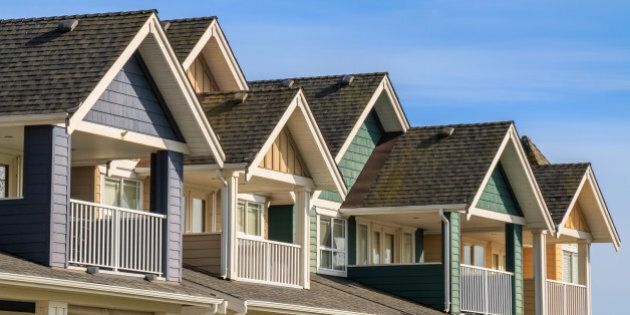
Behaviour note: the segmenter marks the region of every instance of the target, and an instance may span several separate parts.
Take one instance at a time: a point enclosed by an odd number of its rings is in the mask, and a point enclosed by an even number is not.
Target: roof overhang
[[[508,130],[490,166],[485,175],[483,180],[467,210],[467,219],[474,215],[511,223],[520,224],[524,225],[528,228],[546,230],[555,232],[555,227],[551,216],[544,201],[542,193],[538,185],[519,138],[515,126],[512,124]],[[518,217],[506,215],[505,217],[499,216],[493,212],[475,208],[495,168],[500,163],[503,165],[510,184],[523,213],[524,217],[524,221],[518,219]]]
[[[347,137],[344,142],[335,158],[335,162],[339,163],[368,115],[373,108],[376,112],[383,127],[386,132],[405,132],[410,128],[409,123],[403,110],[396,93],[387,74],[383,79],[375,91]]]
[[[165,144],[164,148],[197,156],[212,155],[219,165],[223,164],[225,157],[218,140],[203,112],[196,95],[185,73],[172,49],[156,15],[152,14],[97,85],[69,119],[68,132],[80,131],[103,136],[115,138],[119,140],[142,143],[149,137],[124,130],[109,130],[105,133],[86,122],[82,120],[129,59],[138,51],[141,55],[183,136],[186,143],[178,146]],[[151,144],[156,139],[149,139]]]
[[[59,113],[39,114],[27,114],[5,115],[0,116],[0,127],[13,127],[17,126],[40,125],[44,124],[51,125],[61,125],[65,124],[68,117],[68,113],[64,112]]]
[[[277,137],[286,126],[289,129],[307,167],[312,178],[314,185],[313,189],[334,189],[344,198],[347,192],[342,176],[325,142],[320,130],[310,109],[302,90],[300,88],[266,141],[246,170],[246,179],[249,180],[253,176],[257,174],[267,174],[271,172],[258,168],[261,162]],[[299,180],[301,179],[293,175],[292,180]]]
[[[383,207],[361,208],[344,208],[340,209],[340,212],[345,215],[350,216],[377,215],[400,214],[410,214],[429,213],[443,211],[453,212],[466,210],[467,204],[446,204],[444,205],[409,206],[397,207]]]
[[[247,82],[234,54],[229,45],[224,33],[219,24],[217,19],[213,19],[207,29],[182,63],[183,69],[188,69],[199,55],[203,56],[205,60],[216,79],[220,89],[226,91],[245,90],[249,90]]]
[[[591,166],[589,166],[586,171],[562,220],[558,225],[558,230],[556,234],[559,239],[563,235],[575,238],[588,240],[595,243],[612,243],[616,251],[621,248],[621,241],[618,233],[606,204],[599,186]],[[578,202],[591,232],[589,233],[566,228],[565,226],[572,210]]]

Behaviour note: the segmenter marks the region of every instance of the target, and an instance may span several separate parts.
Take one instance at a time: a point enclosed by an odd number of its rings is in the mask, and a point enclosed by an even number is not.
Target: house
[[[611,242],[618,248],[621,244],[589,164],[552,165],[528,138],[521,139],[513,122],[411,127],[388,74],[383,72],[247,81],[216,16],[161,21],[155,10],[140,11],[0,21],[0,85],[0,313],[21,314],[351,314],[586,314],[590,309],[590,242]]]

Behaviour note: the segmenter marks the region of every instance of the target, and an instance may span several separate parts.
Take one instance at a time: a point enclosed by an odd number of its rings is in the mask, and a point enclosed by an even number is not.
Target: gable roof
[[[399,136],[386,159],[382,159],[380,166],[367,162],[371,171],[379,173],[370,175],[364,170],[350,192],[342,208],[398,207],[440,205],[462,205],[462,210],[469,207],[513,122],[495,122],[497,123],[419,127],[410,128],[406,133]],[[449,127],[454,128],[453,135],[440,138],[440,132]],[[362,183],[369,175],[371,183]],[[379,145],[388,145],[388,140]],[[363,194],[362,198],[355,198],[359,194]]]
[[[573,200],[578,192],[578,189],[590,165],[589,163],[577,163],[573,164],[557,164],[533,166],[534,174],[545,199],[549,211],[556,225],[560,224],[568,211]]]
[[[337,158],[349,136],[375,94],[388,75],[384,72],[353,74],[355,80],[349,85],[343,86],[340,82],[345,75],[316,76],[256,81],[250,81],[249,85],[252,90],[260,90],[273,89],[283,86],[285,82],[293,80],[295,86],[302,88],[332,155]]]
[[[369,314],[400,315],[404,314],[435,315],[443,313],[415,303],[380,292],[343,278],[333,277],[327,277],[315,274],[310,274],[311,284],[309,290],[224,280],[202,272],[198,272],[192,268],[184,268],[184,279],[217,291],[218,295],[227,299],[229,309],[242,308],[237,311],[244,313],[258,307],[272,309],[276,312],[290,311],[302,314]]]
[[[542,152],[529,137],[525,136],[521,136],[521,142],[525,152],[529,161],[532,166],[547,165],[551,164],[551,163]]]
[[[0,97],[0,114],[42,114],[74,112],[107,72],[152,14],[157,12],[153,10],[142,11],[79,15],[23,19],[0,20]],[[57,26],[61,20],[78,19],[80,24],[70,32],[57,31]]]
[[[183,63],[193,49],[210,26],[212,22],[218,19],[214,16],[207,17],[204,17],[168,20],[164,20],[163,23],[166,32],[172,47],[180,62]]]

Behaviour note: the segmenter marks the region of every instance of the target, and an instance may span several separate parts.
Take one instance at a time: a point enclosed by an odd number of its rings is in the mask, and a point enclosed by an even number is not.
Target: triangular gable
[[[136,53],[123,67],[119,72],[84,118],[85,121],[136,132],[152,136],[183,142],[183,138],[171,114],[163,100],[144,64],[141,57]]]
[[[295,175],[305,177],[310,177],[308,170],[305,164],[289,130],[285,127],[277,137],[270,148],[265,155],[259,166],[262,168]]]
[[[217,82],[212,75],[207,64],[203,58],[197,58],[186,71],[188,78],[197,94],[202,94],[220,90],[217,84]]]
[[[566,228],[590,233],[591,231],[587,223],[583,213],[580,206],[578,201],[574,206],[570,212],[566,221],[564,225]]]
[[[519,216],[523,217],[523,214],[501,163],[499,163],[495,168],[491,175],[481,196],[477,204],[477,208],[496,212],[509,215]]]

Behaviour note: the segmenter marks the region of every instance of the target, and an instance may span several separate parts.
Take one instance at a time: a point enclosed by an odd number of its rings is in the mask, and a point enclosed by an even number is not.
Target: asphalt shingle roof
[[[469,204],[480,187],[484,177],[489,170],[491,163],[513,122],[495,122],[490,123],[421,127],[413,127],[406,133],[398,137],[388,157],[378,165],[373,165],[371,170],[364,170],[346,200],[355,200],[352,204],[346,203],[342,206],[347,208],[362,207],[393,207],[450,204]],[[454,128],[453,134],[446,137],[439,137],[440,132],[448,127]],[[357,204],[355,194],[362,194]],[[368,162],[377,157],[373,155]]]
[[[576,163],[574,164],[554,164],[537,166],[533,166],[533,170],[537,181],[542,193],[547,206],[555,224],[559,224],[568,211],[571,202],[578,192],[579,185],[587,170],[590,165],[589,163]]]
[[[0,20],[0,114],[16,114],[73,112],[94,88],[106,72],[113,64],[147,20],[156,10],[52,17],[24,19]],[[63,32],[56,30],[59,22],[68,19],[79,19],[78,25],[73,31]]]
[[[524,136],[520,138],[522,144],[530,164],[530,165],[534,166],[541,165],[546,165],[551,164],[550,162],[542,152],[528,136]]]
[[[166,31],[168,39],[180,62],[183,62],[190,53],[194,47],[199,41],[210,25],[217,17],[211,16],[209,17],[205,17],[169,20],[162,21],[165,23],[170,23],[170,24]]]
[[[184,279],[242,300],[253,300],[314,307],[371,314],[394,315],[409,314],[426,315],[443,314],[443,313],[415,303],[374,290],[343,278],[323,276],[311,273],[311,282],[308,290],[267,285],[235,281],[223,280],[217,277],[185,268],[184,273]]]
[[[253,90],[270,89],[280,87],[285,80],[294,80],[294,85],[303,89],[308,103],[314,115],[319,127],[333,157],[337,155],[366,106],[387,73],[367,73],[363,74],[352,74],[355,78],[350,86],[341,86],[340,81],[344,75],[337,75],[314,77],[293,78],[259,81],[249,81],[249,87]]]
[[[269,137],[299,90],[298,88],[279,88],[271,90],[248,91],[246,101],[239,103],[235,103],[234,96],[242,92],[211,93],[201,96],[200,101],[208,119],[219,139],[226,156],[225,163],[251,163]],[[208,163],[207,159],[187,159],[188,164]]]

